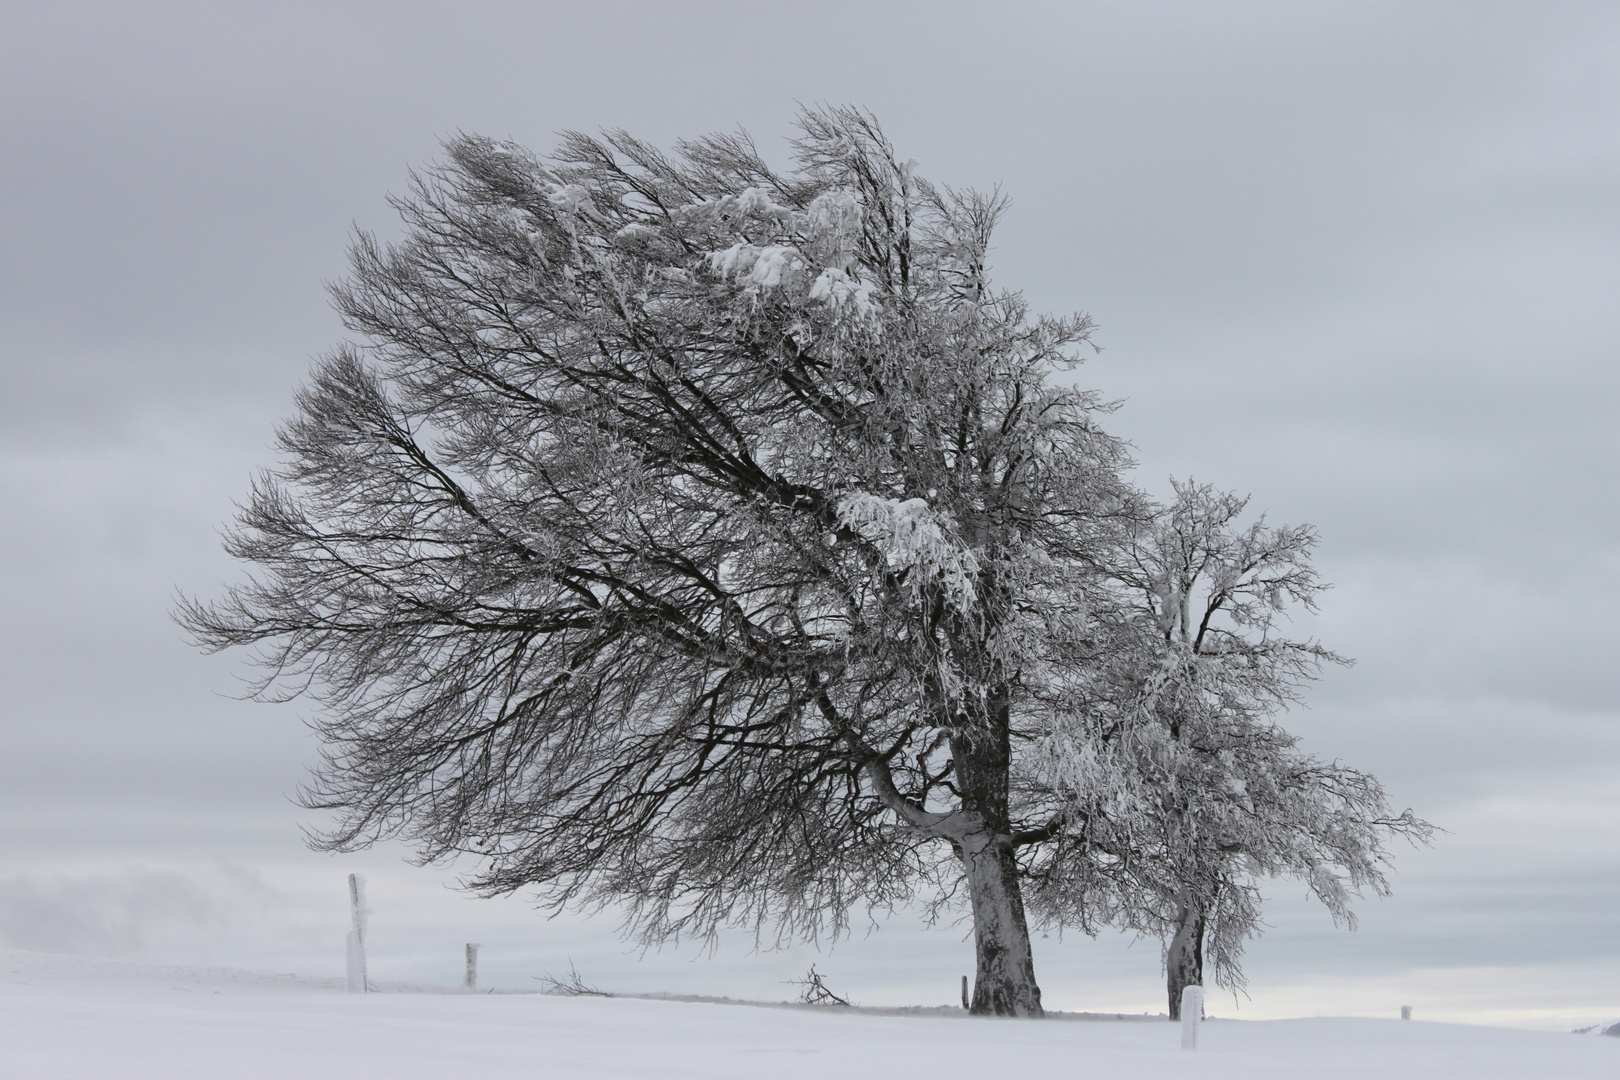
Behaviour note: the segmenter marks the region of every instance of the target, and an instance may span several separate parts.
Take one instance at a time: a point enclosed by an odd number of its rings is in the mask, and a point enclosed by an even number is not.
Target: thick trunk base
[[[976,950],[976,974],[970,1011],[974,1015],[1042,1017],[1041,993],[1034,977],[1031,946],[1012,849],[993,843],[977,852],[962,852],[972,902]]]

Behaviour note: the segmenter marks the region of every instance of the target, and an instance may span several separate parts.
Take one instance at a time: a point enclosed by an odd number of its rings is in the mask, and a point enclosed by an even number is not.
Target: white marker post
[[[1181,1046],[1183,1050],[1197,1050],[1199,1026],[1203,1016],[1204,993],[1202,986],[1188,985],[1182,990],[1180,1011],[1181,1025]]]
[[[351,928],[347,937],[347,992],[352,993],[366,993],[368,989],[365,949],[366,913],[365,880],[362,875],[350,874],[348,879],[350,904]]]
[[[464,987],[470,990],[477,989],[477,961],[480,945],[476,943],[468,943],[465,947],[465,964]]]

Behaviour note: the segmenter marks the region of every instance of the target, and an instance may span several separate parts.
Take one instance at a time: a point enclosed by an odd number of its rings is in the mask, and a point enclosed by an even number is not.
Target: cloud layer
[[[999,279],[1047,310],[1090,310],[1105,350],[1077,376],[1124,402],[1113,426],[1137,445],[1141,482],[1162,493],[1172,473],[1246,491],[1275,520],[1318,524],[1325,576],[1339,585],[1309,630],[1359,663],[1327,679],[1295,722],[1312,750],[1382,774],[1397,798],[1451,831],[1430,850],[1402,854],[1394,900],[1368,906],[1361,932],[1348,937],[1278,884],[1274,930],[1253,948],[1254,1014],[1365,1009],[1409,985],[1447,1015],[1542,1020],[1620,1007],[1590,968],[1617,958],[1606,900],[1620,884],[1611,825],[1620,807],[1614,619],[1620,573],[1615,482],[1620,265],[1620,13],[1589,4],[818,5],[813,19],[790,5],[589,5],[13,5],[0,15],[0,194],[8,258],[0,262],[0,543],[1,827],[0,938],[16,947],[163,956],[207,943],[216,959],[318,958],[341,934],[341,864],[298,850],[302,813],[287,800],[315,752],[294,705],[275,709],[236,702],[238,659],[195,656],[166,617],[175,586],[206,594],[239,572],[218,553],[216,530],[246,488],[311,357],[342,337],[321,285],[342,275],[350,224],[391,232],[385,200],[451,131],[480,131],[546,148],[560,129],[621,125],[656,141],[743,124],[779,157],[798,101],[868,104],[931,178],[1007,190],[1015,200],[993,256]],[[444,890],[453,873],[407,868],[393,849],[360,860],[396,899],[400,977],[422,977],[475,931],[506,943],[514,983],[572,951],[609,981],[760,988],[802,973],[801,954],[760,959],[729,946],[717,961],[626,957],[602,922],[538,924],[520,902],[474,902]],[[1156,943],[1052,941],[1038,955],[1049,998],[1104,1008],[1157,1006]],[[903,921],[838,953],[869,1000],[952,986],[968,955],[957,931],[915,932]],[[1467,972],[1521,972],[1492,997]]]

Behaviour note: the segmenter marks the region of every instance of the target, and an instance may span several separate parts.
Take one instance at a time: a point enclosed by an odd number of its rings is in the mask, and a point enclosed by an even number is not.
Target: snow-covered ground
[[[1357,1019],[1206,1022],[1197,1052],[1180,1051],[1177,1025],[1139,1020],[978,1021],[959,1014],[884,1015],[839,1009],[473,993],[404,987],[362,996],[343,994],[335,981],[233,971],[85,961],[32,953],[0,952],[0,1075],[9,1080],[95,1080],[144,1078],[230,1080],[581,1078],[847,1080],[893,1076],[1110,1080],[1301,1078],[1612,1078],[1620,1072],[1620,1039],[1431,1023]]]

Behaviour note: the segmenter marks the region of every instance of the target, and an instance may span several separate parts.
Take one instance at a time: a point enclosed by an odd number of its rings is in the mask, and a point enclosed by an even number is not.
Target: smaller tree
[[[1203,983],[1206,954],[1218,984],[1240,989],[1243,945],[1259,926],[1259,878],[1281,876],[1302,878],[1336,920],[1354,926],[1350,900],[1365,889],[1387,895],[1388,837],[1425,840],[1433,828],[1407,811],[1393,815],[1380,783],[1371,775],[1306,755],[1275,719],[1326,664],[1347,662],[1316,642],[1277,634],[1291,605],[1313,610],[1323,585],[1309,561],[1316,539],[1311,527],[1238,526],[1247,500],[1189,482],[1174,484],[1176,500],[1147,521],[1127,546],[1113,575],[1124,589],[1113,642],[1087,693],[1081,728],[1054,732],[1048,776],[1067,797],[1078,840],[1045,868],[1035,893],[1038,909],[1054,921],[1107,922],[1164,939],[1170,1019],[1178,1019],[1182,988]],[[1101,760],[1129,785],[1093,782]]]

